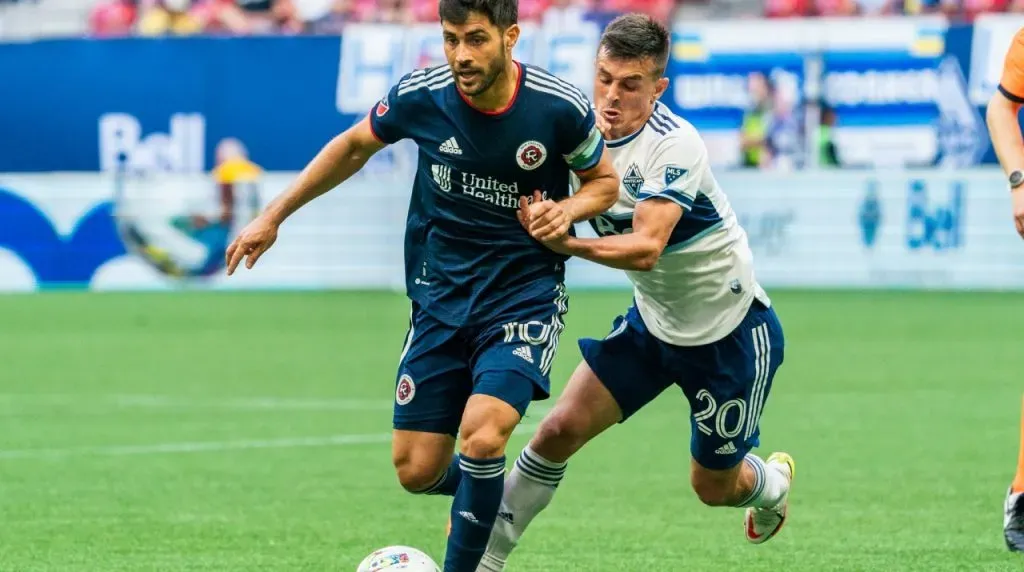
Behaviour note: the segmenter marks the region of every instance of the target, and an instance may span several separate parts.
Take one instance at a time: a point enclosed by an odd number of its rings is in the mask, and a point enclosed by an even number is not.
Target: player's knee
[[[565,409],[557,409],[548,416],[538,429],[537,434],[533,442],[533,447],[537,453],[550,460],[560,461],[569,457],[585,444],[589,437],[590,429],[590,422],[585,414]]]
[[[407,492],[416,493],[426,490],[436,483],[440,477],[447,464],[438,461],[412,457],[396,457],[393,460],[396,472],[400,484]]]
[[[494,459],[503,455],[509,438],[521,419],[520,412],[503,400],[490,395],[478,394],[472,396],[467,404],[460,429],[461,444],[460,451],[463,455],[476,459]]]
[[[414,493],[426,490],[436,483],[450,462],[450,451],[445,455],[429,451],[424,447],[413,444],[400,444],[393,448],[392,459],[400,485],[406,490]]]
[[[464,455],[476,459],[491,459],[499,457],[504,454],[508,439],[512,432],[504,430],[496,424],[488,424],[479,427],[463,431],[460,452]]]

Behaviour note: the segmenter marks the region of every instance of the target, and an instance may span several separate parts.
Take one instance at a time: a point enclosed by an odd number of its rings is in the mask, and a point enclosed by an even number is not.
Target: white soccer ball
[[[356,572],[388,572],[392,571],[419,572],[441,572],[440,567],[425,553],[417,549],[405,546],[389,546],[375,551],[364,559],[358,567]]]

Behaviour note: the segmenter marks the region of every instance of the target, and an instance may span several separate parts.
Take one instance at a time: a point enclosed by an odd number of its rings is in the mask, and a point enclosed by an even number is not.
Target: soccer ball
[[[430,557],[420,550],[405,546],[390,546],[375,551],[364,559],[360,564],[356,572],[386,572],[402,570],[406,572],[441,572],[440,568]]]

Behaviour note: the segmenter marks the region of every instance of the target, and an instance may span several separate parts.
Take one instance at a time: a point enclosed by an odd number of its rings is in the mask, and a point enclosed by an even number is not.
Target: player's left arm
[[[566,137],[565,149],[560,151],[564,160],[580,179],[581,185],[572,196],[559,202],[549,201],[536,202],[528,208],[527,229],[534,238],[542,242],[554,240],[566,236],[574,223],[588,220],[611,208],[618,198],[619,179],[611,160],[605,150],[604,140],[596,124],[596,118],[593,110],[588,108],[585,115],[577,113],[574,106],[571,113],[572,122],[569,128],[565,129]]]
[[[684,213],[683,208],[675,202],[661,197],[653,197],[638,204],[634,212],[632,233],[608,236],[594,239],[580,238],[568,236],[560,243],[548,245],[555,250],[565,254],[582,258],[610,267],[624,270],[647,271],[653,269],[666,245],[673,230]]]

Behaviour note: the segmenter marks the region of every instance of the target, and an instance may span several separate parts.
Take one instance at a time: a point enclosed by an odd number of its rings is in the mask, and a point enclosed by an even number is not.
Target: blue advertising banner
[[[137,166],[179,172],[195,172],[210,168],[216,142],[227,137],[239,138],[268,170],[300,168],[329,139],[348,125],[333,103],[340,55],[337,37],[223,39],[201,38],[154,40],[133,39],[106,41],[78,40],[43,41],[0,46],[0,76],[10,88],[0,90],[0,172],[91,171],[112,169],[119,153],[125,153]]]
[[[6,87],[0,91],[0,172],[111,171],[121,158],[138,170],[190,173],[211,170],[217,145],[230,137],[242,141],[253,159],[269,171],[300,170],[325,142],[360,119],[401,75],[419,67],[443,63],[443,47],[437,26],[352,25],[339,37],[194,38],[101,40],[79,39],[0,44],[0,74]],[[701,130],[716,166],[755,164],[760,160],[748,141],[769,138],[774,168],[812,168],[821,159],[814,154],[823,122],[837,149],[841,167],[963,165],[994,162],[983,119],[984,107],[998,80],[1003,54],[1024,16],[982,16],[972,25],[950,26],[940,17],[884,19],[689,22],[676,26],[668,71],[670,85],[662,100]],[[525,26],[515,57],[546,68],[592,94],[593,60],[603,21],[586,19],[553,28]],[[377,156],[370,169],[392,170],[416,159],[409,149],[400,145]]]

